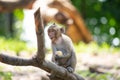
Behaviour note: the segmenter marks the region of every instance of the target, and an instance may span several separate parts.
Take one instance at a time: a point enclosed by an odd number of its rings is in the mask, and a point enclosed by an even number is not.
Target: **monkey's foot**
[[[67,67],[68,72],[73,73],[73,71],[74,71],[72,67]]]

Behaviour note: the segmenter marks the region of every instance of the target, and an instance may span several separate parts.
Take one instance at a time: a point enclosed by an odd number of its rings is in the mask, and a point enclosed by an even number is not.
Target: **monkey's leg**
[[[70,58],[66,64],[66,69],[69,71],[67,72],[73,73],[74,71],[74,64],[72,62],[72,57],[71,60]]]
[[[47,75],[48,77],[52,79],[53,78],[56,76],[56,73],[53,71],[52,70],[50,75]]]

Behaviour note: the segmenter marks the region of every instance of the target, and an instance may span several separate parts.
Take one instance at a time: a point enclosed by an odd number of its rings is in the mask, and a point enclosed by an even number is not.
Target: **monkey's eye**
[[[55,32],[53,31],[55,30],[52,29],[48,30],[48,32]]]

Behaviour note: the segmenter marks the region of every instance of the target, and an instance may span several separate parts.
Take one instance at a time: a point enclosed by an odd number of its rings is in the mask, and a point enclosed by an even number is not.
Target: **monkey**
[[[52,52],[53,52],[52,57],[52,62],[56,63],[56,64],[65,68],[69,71],[67,72],[73,73],[75,71],[76,63],[76,56],[72,41],[68,36],[64,34],[65,32],[66,31],[62,28],[59,28],[58,25],[56,25],[55,23],[51,25],[48,29],[48,35],[51,40]]]

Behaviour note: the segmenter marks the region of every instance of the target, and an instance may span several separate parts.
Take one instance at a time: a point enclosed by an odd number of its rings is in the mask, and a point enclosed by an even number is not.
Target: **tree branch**
[[[38,51],[37,52],[37,56],[38,60],[40,60],[43,61],[45,57],[45,46],[44,42],[45,44],[44,40],[45,42],[44,37],[44,29],[43,22],[41,18],[40,8],[34,13],[34,17],[36,28],[37,41]],[[40,62],[41,61],[39,61],[39,62]]]
[[[33,3],[37,0],[23,0],[11,1],[12,0],[8,1],[2,0],[3,1],[0,0],[0,12],[13,11],[14,9],[21,8],[30,8],[31,10]]]
[[[9,56],[4,54],[0,54],[0,61],[7,64],[18,66],[29,66],[33,64],[33,60],[31,59],[26,59],[15,57]]]

